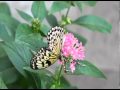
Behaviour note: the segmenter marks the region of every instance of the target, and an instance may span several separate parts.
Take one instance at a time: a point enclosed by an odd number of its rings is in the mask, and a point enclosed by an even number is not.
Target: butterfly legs
[[[66,69],[66,65],[67,59],[66,61],[62,55],[59,57],[60,62],[62,62],[63,70],[64,68],[64,73],[67,73],[69,70]]]

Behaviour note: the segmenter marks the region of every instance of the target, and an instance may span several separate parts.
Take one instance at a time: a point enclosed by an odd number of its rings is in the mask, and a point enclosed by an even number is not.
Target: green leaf
[[[11,16],[10,8],[9,7],[7,3],[0,3],[0,13],[3,13]]]
[[[20,75],[21,76],[19,76],[17,81],[11,84],[8,84],[7,87],[11,89],[12,88],[13,89],[17,88],[18,89],[29,89],[29,87],[33,87],[33,83],[32,83],[27,79]],[[30,79],[31,79],[30,75],[29,78]]]
[[[80,9],[81,13],[85,7],[88,6],[94,7],[96,5],[96,1],[75,1],[73,2],[75,5],[76,6]]]
[[[46,36],[50,30],[50,27],[46,26],[48,25],[42,24],[41,26],[41,30]]]
[[[11,31],[12,35],[14,35],[17,27],[20,22],[15,19],[12,17],[8,15],[1,13],[0,14],[0,23],[4,23]]]
[[[29,67],[24,67],[24,71],[25,70],[31,73],[34,79],[34,80],[36,83],[37,88],[46,89],[50,87],[52,83],[53,79],[52,75],[53,77],[53,74],[51,72],[45,69],[38,70],[34,70]]]
[[[31,27],[26,24],[20,24],[17,29],[15,37],[15,42],[19,43],[24,44],[33,49],[34,50],[36,50],[42,47],[47,46],[47,43],[43,42],[43,40],[42,36],[38,33],[33,33],[32,29],[30,28]]]
[[[79,40],[80,43],[81,41],[84,46],[87,42],[87,39],[82,36],[71,31],[66,30],[70,33],[73,33],[75,37]]]
[[[85,4],[89,6],[95,6],[97,2],[98,1],[84,1]]]
[[[58,23],[56,17],[53,15],[51,14],[47,16],[46,19],[52,28],[53,27],[58,26]]]
[[[68,72],[68,74],[79,75],[85,75],[95,77],[102,78],[106,78],[106,77],[100,69],[99,69],[94,65],[86,60],[80,61],[82,60],[78,60],[76,65],[76,69],[75,69],[74,73]],[[70,70],[69,65],[68,63],[67,65],[67,69]],[[79,64],[78,65],[78,63],[79,63]]]
[[[66,80],[64,76],[61,76],[60,81],[61,83],[59,87],[61,89],[78,89],[76,87],[71,85],[69,82],[69,81]]]
[[[82,43],[84,46],[87,42],[87,39],[80,35],[75,33],[72,34],[74,34],[77,39],[78,37],[79,42],[83,42]]]
[[[81,3],[85,1],[74,1],[75,6],[77,6],[80,10],[82,12],[85,6],[84,3]]]
[[[0,58],[5,56],[6,54],[0,42]]]
[[[65,1],[54,1],[50,9],[50,13],[49,11],[50,14],[57,12],[58,12],[65,9],[70,7],[71,5]]]
[[[18,73],[14,67],[10,67],[12,68],[9,68],[4,71],[0,72],[0,74],[6,84],[10,84],[15,82],[18,78],[19,74]],[[8,75],[8,73],[9,73],[9,74]]]
[[[20,10],[17,10],[19,14],[22,18],[28,22],[31,22],[33,18],[31,16],[24,12]]]
[[[110,33],[112,28],[111,24],[110,24],[105,20],[104,19],[97,16],[91,15],[84,15],[86,16],[82,16],[77,19],[74,21],[72,22],[75,24],[77,24],[84,27],[89,29],[93,31],[97,31],[105,33]]]
[[[3,47],[7,54],[10,60],[15,67],[22,75],[26,77],[26,74],[23,69],[24,66],[29,66],[29,63],[32,55],[31,54],[29,48],[24,45],[19,44],[15,42],[4,42]]]
[[[4,25],[6,24],[0,23],[0,38],[5,41],[9,41],[13,40],[12,34],[10,30]]]
[[[10,84],[14,82],[18,79],[19,74],[18,73],[11,63],[8,57],[6,56],[2,57],[0,59],[0,65],[1,63],[0,68],[0,75],[6,84]],[[8,73],[9,73],[9,74],[8,75]]]
[[[61,67],[56,67],[55,72],[53,76],[55,78],[51,87],[49,88],[52,89],[72,89],[73,87],[65,78],[62,74],[62,71],[60,75],[60,70],[62,70]]]
[[[45,5],[45,2],[43,1],[34,1],[32,5],[32,9],[31,10],[34,17],[35,18],[39,18],[41,22],[45,17],[46,17],[47,13]]]
[[[7,89],[7,87],[1,77],[0,78],[0,89]]]
[[[1,63],[0,68],[0,72],[5,71],[5,69],[13,67],[13,66],[9,60],[10,59],[6,56],[4,56],[0,58],[0,65]]]

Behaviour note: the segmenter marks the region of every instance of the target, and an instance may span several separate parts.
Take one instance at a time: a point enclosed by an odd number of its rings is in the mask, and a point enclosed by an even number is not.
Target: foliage
[[[110,33],[111,31],[112,26],[104,19],[100,17],[93,15],[86,15],[78,17],[77,19],[73,21],[73,20],[68,17],[69,15],[70,8],[73,7],[79,8],[81,12],[86,8],[84,7],[93,7],[96,5],[96,1],[54,1],[49,11],[46,7],[45,1],[34,1],[31,7],[32,16],[31,16],[25,12],[20,10],[17,10],[18,14],[27,22],[23,23],[13,17],[10,10],[9,6],[5,3],[0,3],[0,88],[5,88],[3,89],[10,88],[27,88],[25,89],[39,88],[43,89],[48,88],[76,88],[69,83],[60,72],[62,69],[58,67],[57,68],[54,74],[48,69],[36,70],[36,71],[31,69],[29,64],[31,59],[32,55],[31,51],[35,51],[35,52],[40,48],[48,45],[45,41],[44,43],[44,37],[46,37],[47,33],[51,27],[56,26],[63,26],[68,32],[72,32],[83,44],[85,46],[87,42],[87,40],[85,37],[73,32],[73,31],[68,30],[66,26],[68,25],[75,24],[86,28],[92,31],[94,31],[102,33]],[[102,71],[100,70],[94,65],[87,60],[84,60],[79,62],[81,64],[77,66],[76,70],[74,71],[76,72],[71,75],[83,75],[102,78],[106,78]],[[54,14],[63,11],[63,10],[67,10],[66,14],[62,14],[61,19],[59,22]],[[50,25],[44,25],[46,24],[42,22],[46,19],[49,24]],[[69,72],[65,74],[71,74]],[[65,66],[69,69],[69,67]]]

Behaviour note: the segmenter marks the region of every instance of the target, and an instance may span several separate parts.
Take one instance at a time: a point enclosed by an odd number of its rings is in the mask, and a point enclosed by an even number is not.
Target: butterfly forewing
[[[49,47],[52,51],[53,49],[53,53],[57,47],[58,48],[59,48],[60,51],[61,49],[63,39],[64,31],[63,33],[63,28],[59,27],[58,28],[57,26],[53,28],[49,31],[51,32],[48,32],[47,38]],[[56,53],[56,52],[55,51],[55,53]]]

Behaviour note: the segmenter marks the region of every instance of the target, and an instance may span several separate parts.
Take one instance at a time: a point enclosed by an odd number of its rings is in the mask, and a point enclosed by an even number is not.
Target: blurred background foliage
[[[47,33],[50,29],[52,27],[57,26],[55,25],[64,27],[67,31],[67,32],[71,32],[84,44],[82,45],[86,45],[87,41],[87,39],[83,36],[73,32],[69,30],[66,26],[74,24],[88,29],[89,30],[96,32],[105,33],[110,33],[111,31],[112,26],[104,19],[100,17],[93,15],[87,15],[79,16],[76,20],[72,20],[72,18],[69,18],[69,12],[71,7],[75,7],[79,9],[81,13],[86,7],[93,7],[95,6],[97,2],[95,1],[54,1],[49,11],[46,8],[45,1],[34,1],[31,8],[32,16],[23,11],[19,10],[17,10],[17,11],[22,18],[27,22],[25,23],[21,22],[12,16],[11,11],[7,3],[0,3],[0,88],[27,88],[25,89],[40,88],[44,89],[47,88],[78,88],[73,86],[64,78],[64,74],[60,76],[60,80],[58,80],[58,72],[60,68],[61,67],[56,67],[56,69],[55,73],[53,73],[49,70],[45,69],[41,70],[32,70],[30,67],[30,61],[33,55],[32,56],[31,50],[33,51],[37,51],[42,47],[47,47],[47,42],[44,41],[44,37],[46,37]],[[82,63],[86,66],[77,66],[74,75],[84,75],[102,78],[106,78],[105,76],[96,66],[89,62],[89,60],[80,61],[80,63]],[[61,19],[62,20],[58,21],[54,14],[66,9],[67,11],[66,13],[62,13]],[[49,24],[50,25],[47,25],[42,21],[46,19]],[[66,65],[68,69],[68,65]],[[66,74],[70,74],[72,73],[68,73]],[[59,83],[57,82],[55,81],[59,81]]]

